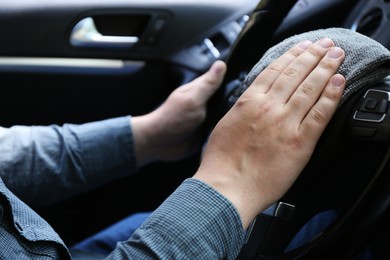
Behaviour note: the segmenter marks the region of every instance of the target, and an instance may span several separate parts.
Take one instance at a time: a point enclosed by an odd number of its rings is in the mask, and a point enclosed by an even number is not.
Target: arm
[[[57,200],[98,186],[105,182],[134,172],[136,168],[129,116],[79,125],[67,124],[61,127],[56,125],[46,126],[16,126],[9,128],[0,128],[0,159],[1,163],[0,174],[7,186],[25,202],[37,205],[48,204]]]
[[[193,178],[184,182],[133,235],[128,241],[119,244],[108,258],[116,259],[137,257],[143,255],[153,256],[158,258],[183,259],[201,258],[205,256],[217,259],[233,259],[237,256],[242,245],[245,230],[257,215],[282,196],[293,183],[309,159],[320,136],[336,109],[344,89],[345,81],[343,76],[335,74],[344,57],[344,52],[329,41],[325,40],[315,44],[305,42],[292,48],[260,74],[255,81],[217,125],[211,135],[201,165]]]
[[[113,179],[129,175],[145,164],[155,161],[175,161],[186,157],[199,150],[201,145],[201,124],[204,120],[206,115],[206,104],[208,100],[220,85],[227,67],[222,61],[216,61],[207,72],[194,80],[176,89],[160,107],[146,115],[134,117],[125,117],[78,125],[66,124],[62,127],[54,125],[50,126],[17,126],[9,128],[0,128],[0,175],[9,188],[22,199],[30,204],[39,205],[48,204],[103,184]]]
[[[141,116],[132,118],[132,126],[135,143],[136,156],[138,165],[142,166],[154,161],[175,161],[186,157],[196,152],[201,148],[203,135],[202,128],[202,124],[206,116],[206,105],[208,100],[218,89],[223,79],[226,69],[225,63],[221,61],[216,61],[206,73],[187,84],[175,89],[164,103],[160,107],[148,114]]]
[[[344,77],[336,73],[344,58],[344,52],[329,39],[323,39],[316,43],[304,42],[294,47],[275,61],[259,75],[234,106],[217,125],[210,137],[201,166],[194,177],[206,182],[227,197],[235,206],[239,212],[246,229],[256,216],[280,198],[294,182],[309,160],[322,133],[337,108],[345,87],[345,81]]]

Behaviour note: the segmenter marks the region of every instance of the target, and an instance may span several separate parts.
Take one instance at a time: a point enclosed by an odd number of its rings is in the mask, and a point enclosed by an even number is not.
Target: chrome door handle
[[[79,21],[75,26],[71,32],[70,37],[70,44],[75,47],[92,47],[115,48],[129,48],[135,45],[139,40],[139,38],[135,36],[107,36],[103,35],[97,31],[94,21],[92,17],[88,17]]]

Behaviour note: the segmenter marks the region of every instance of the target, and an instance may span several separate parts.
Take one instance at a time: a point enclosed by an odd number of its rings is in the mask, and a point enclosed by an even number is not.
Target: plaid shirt
[[[40,127],[28,127],[18,126],[10,128],[0,128],[0,259],[70,259],[71,257],[66,246],[51,226],[24,203],[31,205],[45,205],[64,198],[64,194],[70,195],[84,191],[84,186],[95,187],[111,178],[118,178],[136,170],[130,122],[128,117],[113,119],[80,125],[72,125]],[[234,259],[238,254],[244,240],[244,232],[239,215],[233,205],[215,190],[201,181],[189,178],[177,189],[128,240],[120,243],[106,259]],[[120,169],[111,173],[112,168]]]

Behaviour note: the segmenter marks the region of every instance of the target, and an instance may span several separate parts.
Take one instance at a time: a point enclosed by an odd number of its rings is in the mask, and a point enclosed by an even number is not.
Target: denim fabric
[[[118,242],[128,240],[137,228],[139,228],[144,221],[151,215],[151,212],[142,212],[133,214],[99,232],[84,240],[71,247],[71,252],[77,252],[79,255],[81,251],[87,254],[87,252],[98,253],[106,256],[114,250]]]

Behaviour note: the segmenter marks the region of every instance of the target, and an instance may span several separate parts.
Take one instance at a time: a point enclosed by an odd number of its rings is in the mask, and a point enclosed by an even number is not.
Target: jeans
[[[117,242],[123,241],[127,240],[138,227],[149,217],[152,212],[142,212],[133,214],[86,239],[78,243],[69,249],[74,260],[81,259],[85,260],[90,259],[102,259],[115,249]],[[286,249],[286,252],[301,246],[312,239],[321,232],[337,218],[338,214],[334,211],[326,211],[310,220],[295,236]],[[357,260],[366,260],[377,259],[367,250]]]
[[[121,241],[125,241],[129,239],[132,234],[149,216],[153,212],[142,212],[133,214],[126,218],[108,227],[71,247],[70,250],[73,257],[72,252],[77,252],[78,254],[81,252],[86,252],[97,253],[105,256],[115,249],[117,242]]]

